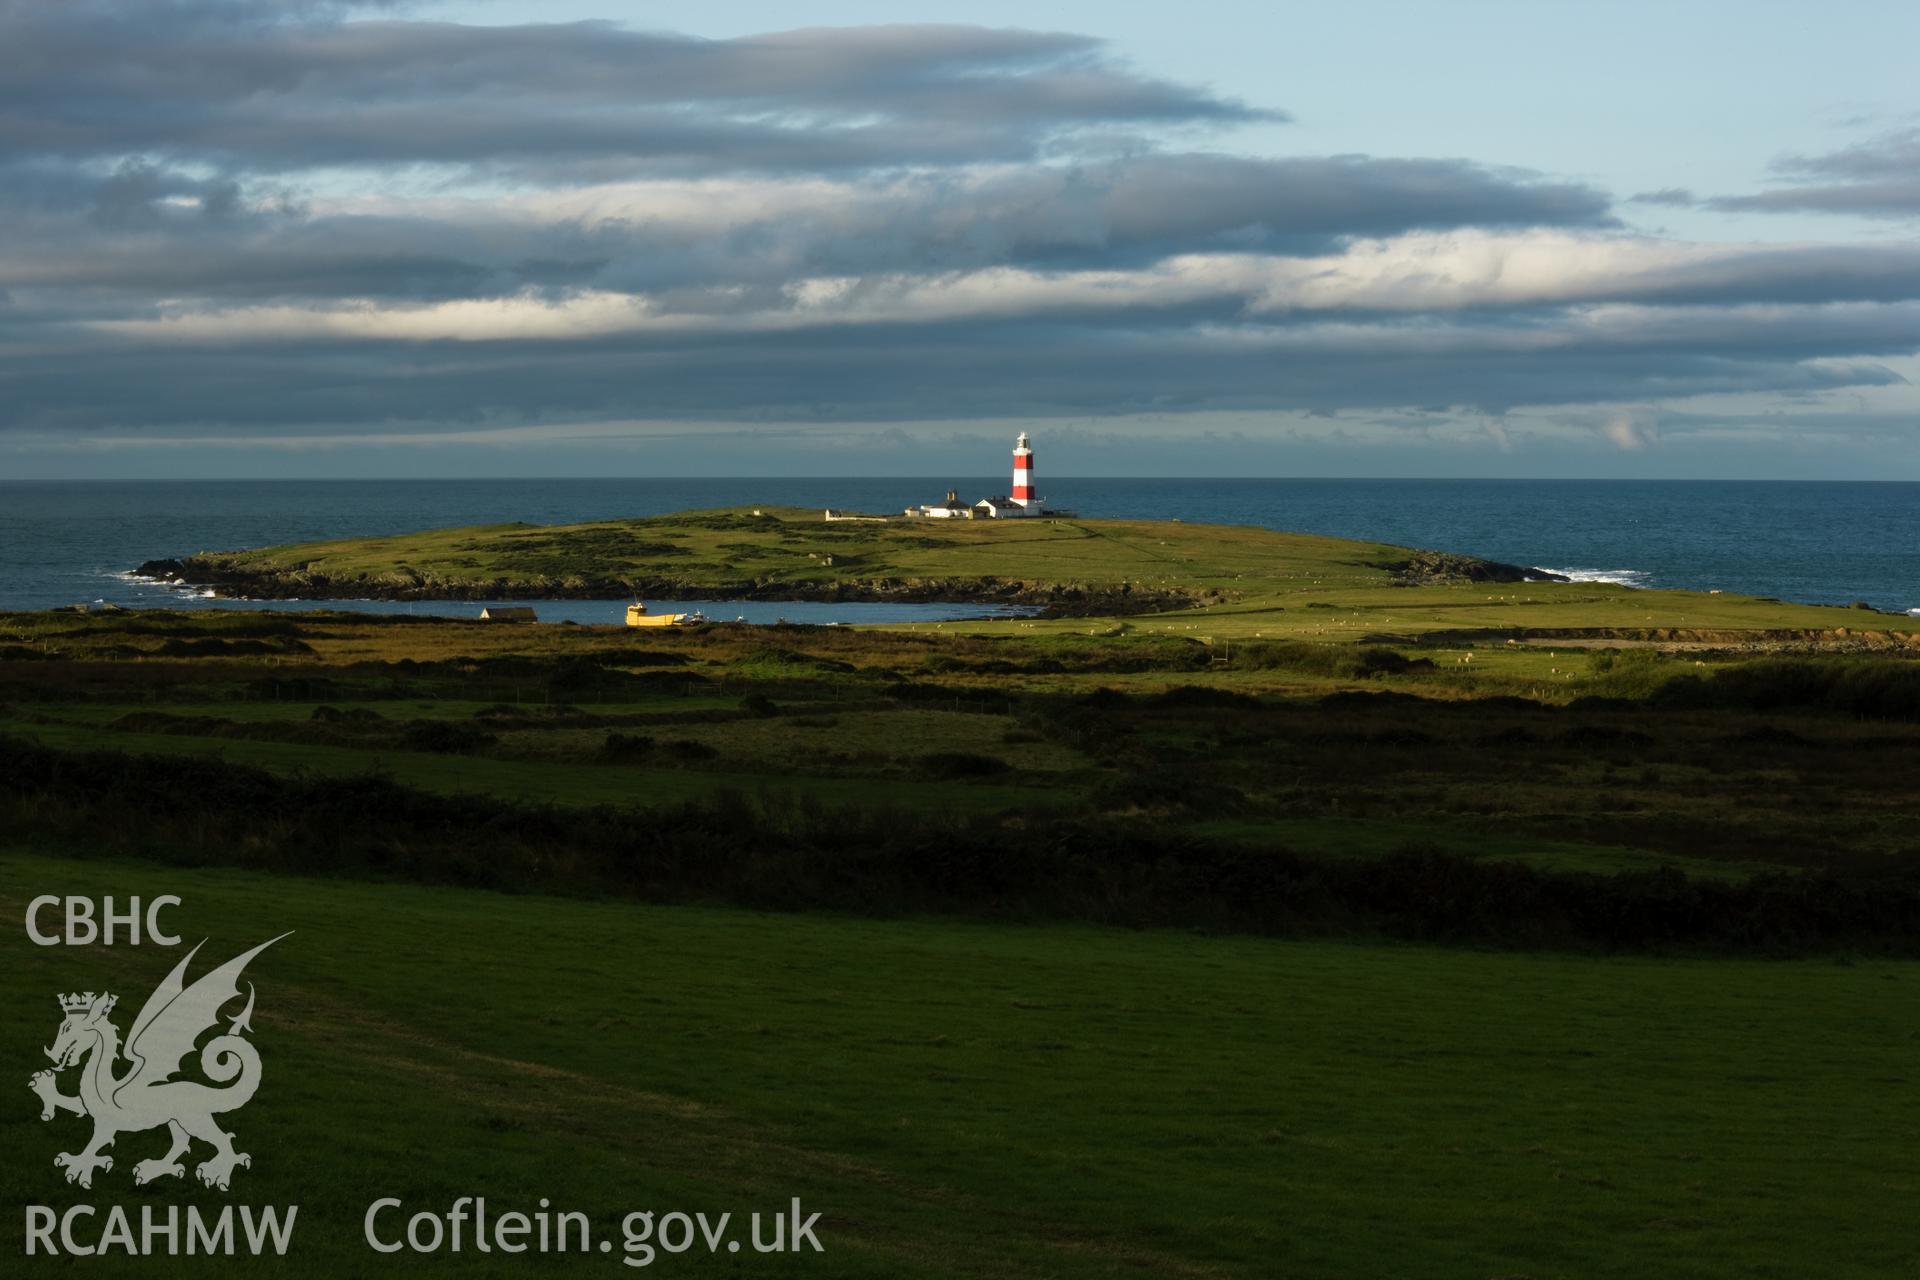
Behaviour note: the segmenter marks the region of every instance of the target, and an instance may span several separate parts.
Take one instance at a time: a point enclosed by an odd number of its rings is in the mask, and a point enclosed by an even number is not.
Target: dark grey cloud
[[[1411,230],[1459,227],[1612,226],[1607,195],[1584,184],[1542,181],[1537,174],[1455,160],[1404,160],[1355,155],[1264,160],[1212,155],[1160,155],[1088,169],[1031,173],[997,192],[1006,211],[995,221],[1035,256],[1076,250],[1229,248],[1287,253],[1324,252],[1345,237],[1391,235]]]
[[[1808,306],[1857,301],[1894,302],[1920,298],[1920,244],[1824,244],[1718,250],[1673,262],[1656,262],[1645,270],[1588,286],[1582,294],[1589,301],[1655,302],[1678,305],[1776,303]]]
[[[650,214],[642,208],[599,220],[503,218],[484,205],[453,212],[317,215],[288,195],[242,202],[236,182],[133,163],[86,182],[59,171],[0,193],[0,216],[37,251],[11,263],[0,246],[0,273],[20,286],[127,291],[214,298],[477,297],[535,286],[652,290],[710,286],[774,287],[799,276],[957,271],[1000,265],[1046,268],[1123,268],[1193,251],[1326,254],[1351,237],[1464,227],[1608,226],[1606,197],[1587,187],[1462,162],[1349,157],[1258,160],[1207,154],[1152,154],[1089,164],[1018,166],[979,175],[925,174],[845,185],[830,196],[775,186],[754,189],[731,217]]]
[[[0,157],[100,158],[131,154],[259,172],[411,163],[477,166],[557,179],[586,164],[606,176],[644,172],[805,171],[1028,159],[1064,132],[1275,121],[1283,115],[1140,74],[1108,57],[1101,42],[1081,35],[942,26],[797,31],[718,41],[624,30],[606,23],[492,27],[380,20],[343,23],[334,7],[199,3],[51,4],[13,0],[0,6]]]
[[[1920,218],[1920,127],[1887,133],[1871,140],[1825,154],[1788,156],[1773,166],[1781,185],[1756,193],[1715,198],[1707,203],[1713,208],[1728,211],[1840,213],[1874,217]]]
[[[338,425],[471,425],[623,417],[857,421],[1215,409],[1330,409],[1457,405],[1496,414],[1518,405],[1633,402],[1724,392],[1809,392],[1903,381],[1871,357],[1906,354],[1920,344],[1920,303],[1824,308],[1810,317],[1768,308],[1692,309],[1606,325],[1583,315],[1535,316],[1519,324],[1419,316],[1358,326],[1290,320],[1261,324],[1176,306],[1123,315],[854,326],[776,335],[745,333],[714,337],[610,335],[570,341],[270,343],[132,346],[107,355],[119,376],[97,380],[101,351],[49,353],[10,379],[9,412],[15,425],[43,429],[210,425],[272,430]]]

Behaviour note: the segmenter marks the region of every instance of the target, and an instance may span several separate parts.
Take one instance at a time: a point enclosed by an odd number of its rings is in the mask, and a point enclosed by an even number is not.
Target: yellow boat
[[[635,602],[626,609],[626,625],[633,627],[661,627],[694,625],[705,620],[703,615],[696,613],[650,614],[644,604]]]

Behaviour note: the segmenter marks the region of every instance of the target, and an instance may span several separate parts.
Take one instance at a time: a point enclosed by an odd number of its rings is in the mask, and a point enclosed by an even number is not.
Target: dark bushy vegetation
[[[948,751],[924,754],[918,758],[919,769],[929,776],[939,778],[964,778],[997,776],[1008,772],[1011,766],[998,757],[975,753]]]
[[[1341,679],[1362,679],[1420,669],[1432,669],[1433,663],[1428,658],[1410,659],[1393,649],[1378,647],[1353,647],[1293,641],[1261,641],[1234,646],[1231,655],[1232,666],[1248,670],[1284,670]]]
[[[1589,667],[1599,678],[1597,692],[1584,702],[1594,706],[1600,697],[1659,710],[1774,711],[1827,712],[1863,719],[1920,722],[1920,661],[1903,657],[1861,656],[1782,657],[1751,659],[1704,672],[1690,669],[1674,658],[1649,649],[1599,650],[1589,655]]]
[[[1071,814],[1002,819],[821,806],[732,796],[637,815],[615,808],[564,809],[425,794],[376,777],[288,779],[222,763],[99,752],[63,753],[0,738],[0,818],[17,835],[80,850],[308,874],[392,877],[504,889],[618,893],[660,901],[722,900],[764,908],[957,913],[1296,934],[1360,933],[1479,944],[1597,948],[1703,948],[1780,953],[1841,949],[1920,953],[1920,880],[1912,870],[1870,881],[1809,874],[1764,875],[1745,882],[1702,881],[1663,871],[1602,876],[1472,860],[1411,846],[1372,861],[1305,858],[1283,849],[1214,842],[1157,823]]]
[[[340,723],[371,724],[381,722],[384,718],[374,709],[363,707],[351,707],[343,709],[328,705],[316,706],[310,715],[310,720],[321,723]]]
[[[410,721],[402,730],[399,742],[404,749],[451,754],[467,754],[483,750],[498,741],[495,735],[468,725],[446,720],[429,720]]]
[[[310,645],[296,638],[285,637],[272,639],[171,638],[164,641],[155,651],[159,656],[184,657],[305,654],[313,653]]]
[[[1177,685],[1156,696],[1154,701],[1161,706],[1184,707],[1257,708],[1261,705],[1258,698],[1251,695],[1221,688],[1191,685]]]
[[[1098,811],[1118,813],[1141,812],[1211,818],[1241,814],[1251,809],[1247,796],[1237,788],[1217,780],[1201,767],[1158,761],[1152,765],[1101,784],[1090,794],[1089,803]]]
[[[1909,722],[1920,721],[1920,661],[1863,657],[1817,661],[1782,659],[1752,661],[1733,666],[1707,677],[1688,675],[1665,681],[1651,696],[1657,706],[1686,709],[1807,710],[1835,712],[1859,718]]]
[[[648,758],[655,748],[655,739],[646,735],[631,735],[611,731],[605,737],[601,751],[602,758],[616,762],[626,762]]]

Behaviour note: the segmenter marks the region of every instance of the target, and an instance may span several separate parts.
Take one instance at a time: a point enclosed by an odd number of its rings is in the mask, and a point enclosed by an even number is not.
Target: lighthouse
[[[1054,515],[1038,495],[1033,480],[1033,453],[1029,435],[1022,431],[1017,437],[1013,451],[1013,475],[1011,492],[1007,496],[986,498],[975,504],[971,512],[974,517],[1003,518]]]
[[[906,508],[904,514],[909,518],[1007,518],[1053,516],[1071,516],[1073,513],[1050,509],[1037,494],[1033,479],[1033,453],[1029,435],[1023,431],[1017,437],[1013,451],[1013,476],[1010,494],[984,498],[968,507],[959,502],[957,492],[950,490],[944,504],[927,504]],[[827,518],[838,518],[830,510]]]
[[[1032,481],[1032,465],[1033,455],[1028,434],[1022,431],[1017,438],[1013,453],[1013,486],[1009,496],[1012,502],[1022,507],[1038,506]]]

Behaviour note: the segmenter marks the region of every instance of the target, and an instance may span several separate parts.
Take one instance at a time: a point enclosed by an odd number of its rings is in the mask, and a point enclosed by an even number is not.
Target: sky
[[[1024,429],[1056,474],[1920,479],[1920,94],[1910,67],[1920,14],[1912,3],[1420,3],[1100,5],[1085,3],[622,3],[0,0],[0,478],[987,474]]]

